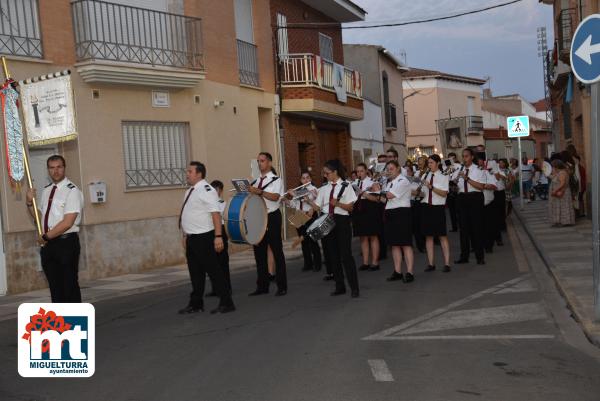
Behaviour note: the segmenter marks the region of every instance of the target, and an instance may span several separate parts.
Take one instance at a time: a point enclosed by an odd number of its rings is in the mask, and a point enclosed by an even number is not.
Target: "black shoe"
[[[391,276],[386,279],[386,281],[403,281],[404,277],[402,273],[398,273],[395,271],[394,271]]]
[[[359,291],[357,290],[355,290],[351,292],[351,298],[358,298],[359,296]]]
[[[335,296],[342,295],[346,293],[346,290],[344,289],[336,289],[335,291],[330,293],[331,296]]]
[[[275,294],[275,296],[279,297],[280,296],[285,296],[287,294],[287,290],[285,290],[279,289]]]
[[[324,276],[323,280],[326,281],[330,281],[334,279],[333,274],[328,274]]]
[[[320,266],[318,267],[313,268],[313,272],[317,272],[321,271],[321,267]]]
[[[457,264],[464,264],[469,263],[469,260],[467,259],[461,258],[457,260],[456,259],[454,263]]]
[[[406,273],[404,282],[407,283],[413,282],[414,280],[414,275],[410,273]]]
[[[486,248],[485,247],[485,252],[489,254],[489,253],[493,253],[493,248],[488,248],[490,247]]]
[[[212,291],[208,293],[207,292],[206,297],[216,297],[217,295],[215,291]]]
[[[501,239],[496,241],[497,246],[504,246],[504,244],[502,240]]]
[[[274,282],[276,280],[276,276],[271,274],[269,274],[269,281]]]
[[[178,313],[181,314],[187,314],[196,313],[202,311],[203,311],[203,307],[196,307],[189,305],[184,308],[179,310]]]
[[[267,288],[266,290],[256,289],[255,291],[247,295],[250,296],[256,296],[266,294],[270,293],[269,292],[269,290]]]
[[[424,272],[430,272],[435,271],[436,268],[435,265],[428,265],[426,269],[425,268]]]
[[[210,314],[223,313],[227,313],[235,311],[236,309],[234,305],[231,305],[227,306],[219,306],[215,309],[211,310]]]
[[[366,271],[370,269],[370,266],[366,264],[361,265],[358,269],[360,271]]]
[[[380,270],[380,266],[378,265],[373,265],[368,268],[369,271],[376,271]]]
[[[479,261],[478,259],[476,263],[479,265],[485,265],[485,261],[484,259],[480,259]]]
[[[451,271],[451,267],[447,265],[444,266],[442,271],[445,272],[449,272]]]

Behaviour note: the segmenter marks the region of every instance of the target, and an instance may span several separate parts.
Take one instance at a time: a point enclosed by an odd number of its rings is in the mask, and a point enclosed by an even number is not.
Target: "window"
[[[328,36],[321,33],[319,33],[319,40],[320,56],[324,59],[329,61],[333,61],[333,43],[332,38]]]
[[[467,102],[467,116],[473,116],[474,114],[474,107],[475,97],[469,96],[468,95]]]
[[[287,26],[287,17],[281,13],[277,13],[277,17],[278,35],[277,34],[278,42],[278,55],[289,55],[288,35]]]
[[[179,122],[123,121],[122,127],[126,185],[127,189],[169,186],[180,186],[186,184],[185,173],[188,161],[188,151],[189,123]]]
[[[253,16],[252,11],[252,0],[235,0],[235,22],[237,39],[249,43],[254,44],[253,28],[253,24],[252,20]]]

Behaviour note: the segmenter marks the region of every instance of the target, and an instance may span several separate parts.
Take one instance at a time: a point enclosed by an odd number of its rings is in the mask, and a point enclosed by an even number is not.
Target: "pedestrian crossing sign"
[[[507,123],[508,137],[510,138],[525,137],[529,136],[530,132],[529,123],[529,116],[512,116],[507,118]]]

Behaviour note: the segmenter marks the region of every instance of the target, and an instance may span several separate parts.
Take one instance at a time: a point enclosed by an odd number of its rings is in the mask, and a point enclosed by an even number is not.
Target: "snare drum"
[[[230,241],[234,243],[257,245],[264,237],[267,227],[267,210],[265,202],[262,197],[246,192],[241,192],[232,197],[224,214],[225,225],[226,231]]]
[[[316,241],[320,240],[326,236],[332,231],[335,226],[334,216],[330,214],[324,214],[316,219],[309,227],[306,231],[306,235],[308,235],[312,240]]]

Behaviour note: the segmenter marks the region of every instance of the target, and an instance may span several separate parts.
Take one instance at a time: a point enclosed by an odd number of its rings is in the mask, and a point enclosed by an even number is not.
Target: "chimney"
[[[492,97],[492,92],[490,88],[486,88],[484,89],[483,90],[483,99],[491,99]]]

